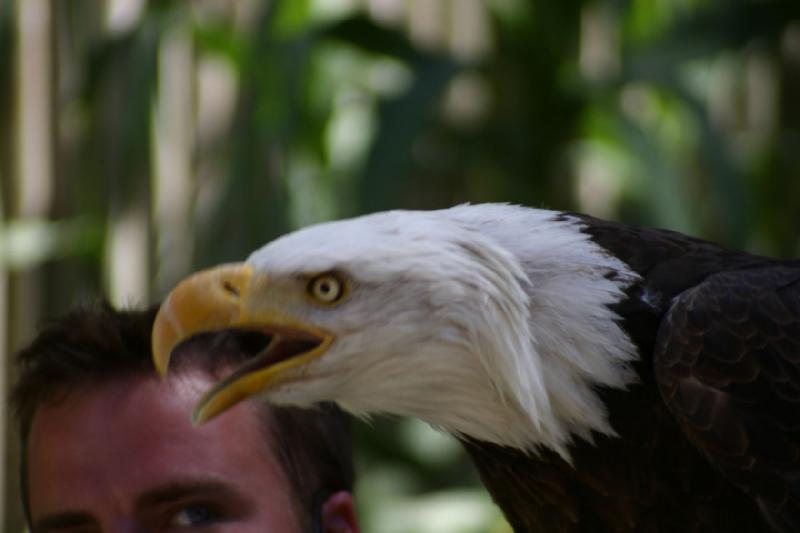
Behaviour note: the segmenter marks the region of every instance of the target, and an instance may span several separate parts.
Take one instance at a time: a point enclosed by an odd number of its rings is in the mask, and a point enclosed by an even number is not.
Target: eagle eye
[[[310,279],[307,286],[307,293],[314,302],[328,305],[337,303],[344,296],[345,290],[345,284],[339,276],[333,273],[325,273],[316,276]]]

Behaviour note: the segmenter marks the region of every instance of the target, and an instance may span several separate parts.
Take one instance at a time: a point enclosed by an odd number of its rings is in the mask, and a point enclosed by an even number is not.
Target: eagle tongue
[[[221,388],[227,384],[231,383],[244,375],[260,369],[269,367],[308,351],[319,345],[321,341],[315,338],[298,336],[290,337],[280,333],[274,333],[265,347],[253,355],[244,363],[239,366],[214,389]]]
[[[267,347],[255,356],[253,363],[258,363],[249,370],[257,368],[270,366],[311,350],[320,344],[319,340],[308,338],[287,338],[279,334],[275,334]]]

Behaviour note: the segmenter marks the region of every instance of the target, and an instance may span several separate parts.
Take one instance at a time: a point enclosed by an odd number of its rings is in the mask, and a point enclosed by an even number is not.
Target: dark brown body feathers
[[[464,442],[486,485],[516,531],[569,532],[625,532],[800,531],[800,287],[800,261],[778,261],[727,250],[713,244],[668,231],[631,227],[579,215],[564,215],[581,219],[590,238],[642,276],[615,308],[642,358],[636,365],[641,382],[625,391],[601,390],[617,438],[596,435],[594,444],[577,439],[571,448],[573,466],[548,449],[537,456],[481,442]]]

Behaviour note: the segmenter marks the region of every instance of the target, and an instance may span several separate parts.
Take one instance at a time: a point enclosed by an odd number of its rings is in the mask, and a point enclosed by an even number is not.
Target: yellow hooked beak
[[[155,368],[161,376],[166,375],[172,352],[179,344],[198,334],[232,329],[257,331],[269,335],[271,339],[267,348],[239,367],[230,375],[212,388],[198,403],[193,412],[193,423],[200,424],[220,414],[245,399],[286,381],[286,371],[306,364],[326,351],[334,339],[332,334],[311,325],[302,323],[263,302],[269,287],[269,276],[255,274],[251,266],[242,263],[225,265],[197,273],[182,281],[167,297],[161,306],[155,320],[152,336],[152,352]]]

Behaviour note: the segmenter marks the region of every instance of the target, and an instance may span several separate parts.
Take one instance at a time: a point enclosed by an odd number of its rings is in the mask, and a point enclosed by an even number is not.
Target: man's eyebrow
[[[87,512],[77,511],[68,511],[64,512],[59,512],[45,515],[35,521],[32,530],[35,533],[43,533],[80,527],[95,526],[99,531],[99,525],[95,518]]]
[[[146,491],[136,498],[135,508],[142,509],[177,500],[190,496],[226,496],[241,499],[241,495],[229,484],[214,478],[210,479],[193,479],[173,481]]]

